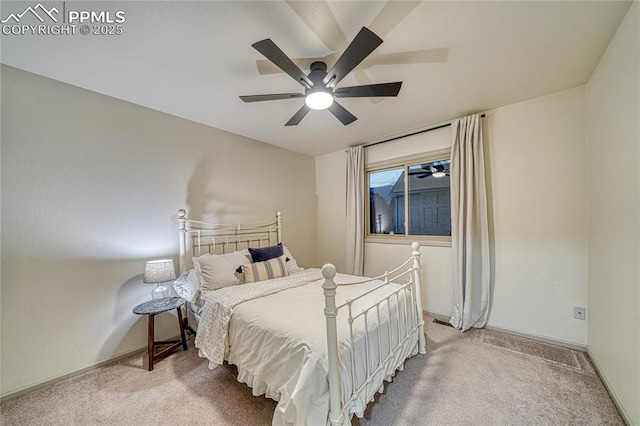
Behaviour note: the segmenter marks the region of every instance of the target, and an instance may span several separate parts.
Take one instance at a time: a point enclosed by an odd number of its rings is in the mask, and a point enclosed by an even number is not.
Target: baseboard
[[[604,385],[611,398],[621,415],[626,425],[632,425],[631,418],[629,414],[625,409],[615,391],[608,381],[606,377],[602,372],[600,367],[595,359],[592,355],[587,345],[586,353],[599,377]]]
[[[74,377],[96,369],[101,367],[121,360],[129,357],[133,355],[147,351],[147,346],[132,350],[125,353],[101,362],[89,366],[82,369],[58,376],[36,384],[34,385],[30,385],[19,390],[7,394],[0,397],[0,403],[26,394],[37,390]]]
[[[433,312],[423,311],[424,314],[432,318],[436,319],[440,321],[447,322],[448,324],[450,317],[449,315],[437,313]]]
[[[489,325],[484,327],[489,330],[501,332],[507,334],[513,335],[544,343],[562,347],[583,352],[587,352],[587,346],[578,344],[571,342],[547,337],[529,333],[522,332],[506,328]],[[424,311],[425,314],[433,318],[443,321],[448,322],[450,317],[443,314],[434,313]]]

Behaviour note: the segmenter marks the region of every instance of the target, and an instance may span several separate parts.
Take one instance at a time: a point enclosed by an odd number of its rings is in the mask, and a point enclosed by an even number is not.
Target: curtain
[[[347,161],[346,179],[347,177],[346,200],[346,269],[348,274],[357,275],[361,276],[364,272],[364,166],[363,150],[361,146],[357,146],[346,149]]]
[[[490,263],[489,240],[481,118],[478,114],[452,121],[451,181],[451,209],[454,299],[453,315],[449,322],[455,327],[464,331],[472,327],[481,328],[485,326],[488,318],[490,303]]]

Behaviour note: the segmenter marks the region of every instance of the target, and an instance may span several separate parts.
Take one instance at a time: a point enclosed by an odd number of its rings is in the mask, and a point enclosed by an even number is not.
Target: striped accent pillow
[[[276,278],[287,276],[289,275],[286,264],[286,256],[282,254],[282,256],[265,261],[252,263],[243,265],[242,269],[244,273],[245,283],[251,283]]]

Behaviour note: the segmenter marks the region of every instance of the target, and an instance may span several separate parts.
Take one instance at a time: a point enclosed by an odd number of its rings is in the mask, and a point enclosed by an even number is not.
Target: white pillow
[[[288,260],[286,263],[289,274],[294,273],[302,269],[297,263],[295,259],[290,252],[287,247],[283,243],[283,250],[284,254]]]
[[[194,268],[197,274],[202,289],[207,290],[215,290],[232,285],[236,285],[241,283],[236,274],[236,269],[251,259],[249,252],[247,249],[243,250],[221,255],[215,255],[207,254],[197,258],[193,258]]]
[[[200,293],[200,284],[197,276],[195,270],[192,269],[180,275],[173,284],[175,290],[178,295],[184,299],[190,302],[195,302],[198,300]]]

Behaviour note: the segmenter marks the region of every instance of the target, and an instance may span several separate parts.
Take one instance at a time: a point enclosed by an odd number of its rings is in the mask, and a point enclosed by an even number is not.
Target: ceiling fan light
[[[329,108],[333,102],[333,97],[330,93],[323,91],[316,91],[309,93],[306,97],[305,102],[308,107],[315,110],[321,110]]]
[[[446,173],[442,171],[437,171],[432,174],[433,177],[438,178],[445,177],[446,175]]]

